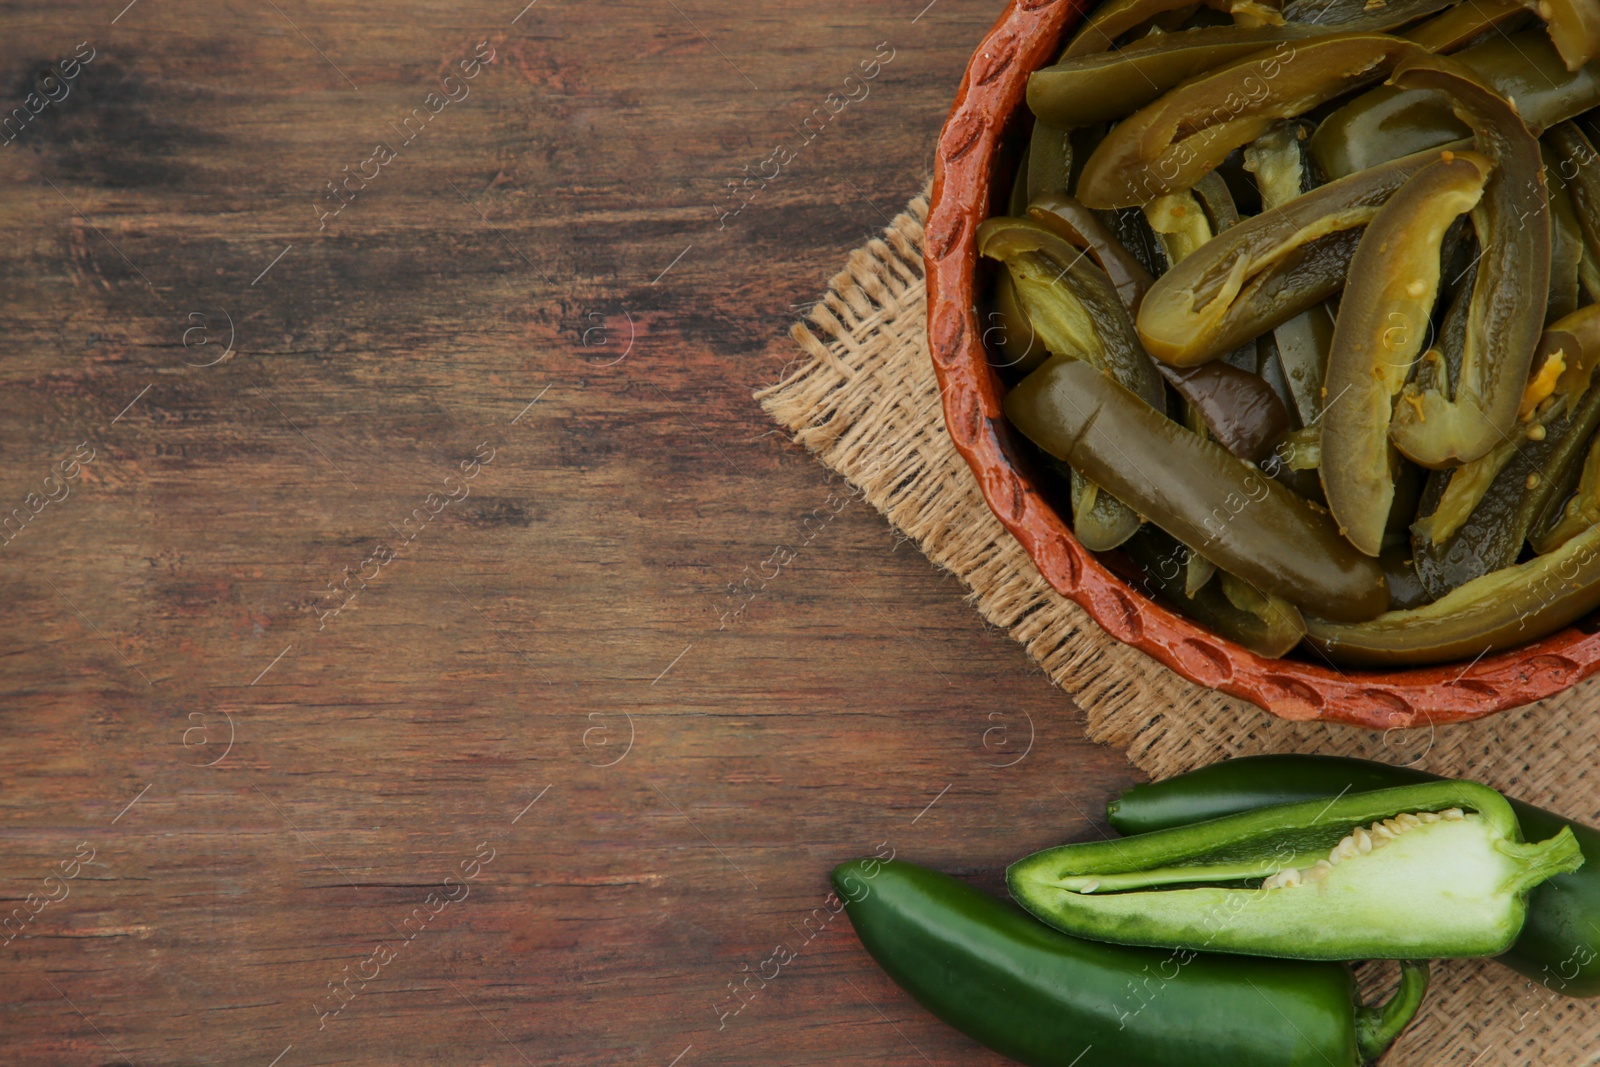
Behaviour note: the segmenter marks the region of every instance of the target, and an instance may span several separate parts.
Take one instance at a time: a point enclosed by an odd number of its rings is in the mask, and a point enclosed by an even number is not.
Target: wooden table
[[[70,0],[7,9],[4,148],[4,529],[3,888],[7,908],[0,1060],[7,1064],[973,1064],[999,1061],[925,1015],[872,966],[843,919],[810,922],[835,862],[882,848],[998,886],[1003,865],[1039,845],[1085,834],[1109,791],[1133,778],[1121,755],[1084,742],[1074,708],[1003,634],[985,628],[957,586],[773,426],[750,397],[792,358],[785,328],[845,258],[923,186],[935,134],[970,50],[1000,9],[995,0],[837,4],[482,2]],[[802,146],[737,216],[727,183],[757,172],[780,144]],[[832,92],[856,97],[805,144],[799,131]]]

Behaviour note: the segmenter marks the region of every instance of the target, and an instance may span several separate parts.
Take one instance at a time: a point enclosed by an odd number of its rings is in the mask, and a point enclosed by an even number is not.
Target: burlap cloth
[[[927,195],[915,198],[882,234],[853,253],[821,302],[791,333],[801,351],[776,384],[755,394],[765,410],[826,465],[852,482],[866,499],[937,563],[964,581],[981,616],[1010,633],[1085,712],[1088,737],[1125,749],[1132,764],[1156,779],[1240,754],[1296,752],[1356,755],[1482,781],[1507,793],[1593,823],[1600,815],[1592,767],[1600,728],[1592,714],[1600,678],[1533,706],[1467,725],[1376,734],[1351,728],[1281,721],[1242,701],[1195,685],[1105,634],[1080,607],[1053,591],[986,505],[975,479],[947,436],[937,383],[926,348],[926,306],[921,247]],[[1421,1017],[1384,1061],[1386,1067],[1516,1067],[1600,1063],[1600,1000],[1592,1004],[1554,996],[1504,968],[1484,962],[1458,961],[1435,964],[1434,989]]]

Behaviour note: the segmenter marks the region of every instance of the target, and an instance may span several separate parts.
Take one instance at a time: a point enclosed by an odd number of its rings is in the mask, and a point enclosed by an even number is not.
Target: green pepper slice
[[[1321,445],[1338,460],[1321,466],[1321,479],[1328,505],[1345,536],[1363,553],[1378,557],[1394,497],[1394,464],[1388,435],[1395,396],[1399,394],[1427,337],[1440,282],[1441,246],[1453,222],[1479,204],[1492,171],[1490,161],[1474,152],[1444,153],[1444,157],[1420,171],[1390,199],[1367,228],[1352,262],[1328,361]]]
[[[1447,145],[1470,134],[1469,127],[1457,119],[1439,94],[1384,86],[1367,91],[1323,120],[1312,140],[1310,152],[1325,176],[1339,178],[1402,156]],[[1456,53],[1451,57],[1468,66],[1501,96],[1516,100],[1517,110],[1530,127],[1538,131],[1600,105],[1600,62],[1570,73],[1544,33],[1530,31],[1500,36]]]
[[[1049,848],[1011,865],[1006,876],[1013,896],[1035,916],[1066,933],[1124,944],[1310,959],[1455,958],[1495,955],[1512,946],[1525,923],[1528,892],[1553,875],[1577,870],[1585,860],[1570,828],[1541,843],[1526,843],[1514,813],[1500,793],[1476,783],[1443,781],[1274,806],[1127,839],[1094,841]]]
[[[1037,446],[1077,469],[1180,541],[1196,549],[1223,570],[1321,617],[1353,620],[1377,616],[1389,602],[1381,568],[1344,542],[1329,518],[1218,445],[1172,422],[1104,375],[1077,361],[1057,358],[1026,378],[1004,401],[1006,416]]]
[[[1183,8],[1193,6],[1194,0],[1108,0],[1088,19],[1062,52],[1061,60],[1105,52],[1112,47],[1117,38],[1161,15]],[[1284,21],[1281,11],[1258,0],[1202,0],[1208,6],[1231,14],[1243,25],[1282,25]]]
[[[1116,120],[1153,101],[1181,82],[1283,42],[1301,41],[1335,32],[1387,32],[1448,7],[1454,0],[1390,0],[1384,6],[1347,22],[1319,21],[1307,11],[1295,16],[1302,19],[1282,26],[1249,27],[1245,26],[1206,27],[1153,35],[1128,44],[1114,52],[1084,51],[1031,74],[1026,100],[1035,115],[1066,128]]]
[[[1318,304],[1275,327],[1271,341],[1302,425],[1314,425],[1322,414],[1322,391],[1335,322],[1326,304]],[[1259,137],[1246,152],[1246,168],[1256,175],[1264,211],[1276,209],[1311,190],[1306,163],[1311,130],[1306,123],[1286,123]]]
[[[1585,360],[1581,349],[1563,344],[1568,332],[1551,330],[1540,344],[1544,362],[1523,396],[1523,416],[1513,440],[1497,446],[1480,459],[1449,472],[1434,472],[1429,483],[1427,515],[1413,525],[1415,558],[1419,576],[1434,598],[1492,571],[1516,563],[1525,540],[1540,541],[1535,533],[1549,524],[1543,518],[1559,505],[1578,473],[1586,447],[1600,427],[1600,390],[1589,389],[1595,359]],[[1587,527],[1586,523],[1545,546],[1548,551]]]
[[[1386,613],[1363,623],[1348,624],[1307,618],[1307,641],[1335,663],[1366,667],[1389,667],[1476,659],[1485,654],[1535,641],[1578,620],[1600,606],[1600,529],[1598,525],[1575,537],[1556,550],[1521,563],[1494,571],[1463,585],[1425,607]]]
[[[1102,220],[1079,201],[1064,193],[1042,193],[1031,199],[1026,215],[1090,254],[1101,269],[1109,277],[1129,317],[1135,315],[1154,279],[1151,275]]]
[[[1391,423],[1391,438],[1402,453],[1424,467],[1435,468],[1476,460],[1509,435],[1543,328],[1551,268],[1551,227],[1548,194],[1540,145],[1510,104],[1458,63],[1442,56],[1414,61],[1395,74],[1394,84],[1445,92],[1457,114],[1477,131],[1476,148],[1495,168],[1473,220],[1484,252],[1479,265],[1459,378],[1452,398],[1436,388],[1405,387]]]
[[[1345,286],[1349,258],[1359,240],[1358,230],[1373,219],[1384,202],[1418,171],[1438,159],[1437,153],[1425,153],[1392,162],[1326,185],[1247,220],[1210,241],[1154,283],[1141,306],[1136,326],[1148,352],[1162,362],[1189,367],[1209,360],[1315,306]]]
[[[1600,252],[1600,172],[1600,154],[1580,127],[1569,121],[1551,127],[1544,136],[1559,157],[1554,176],[1565,188],[1572,200],[1576,216],[1584,235],[1588,253]]]
[[[1190,591],[1185,575],[1189,549],[1156,530],[1145,528],[1121,547],[1138,570],[1133,583],[1150,599],[1164,598],[1181,612],[1213,632],[1268,658],[1280,658],[1298,645],[1306,630],[1304,619],[1298,609],[1285,600],[1260,593],[1233,576],[1224,574],[1221,581]]]
[[[1276,46],[1190,79],[1113,127],[1084,165],[1076,193],[1091,208],[1103,209],[1143,204],[1163,195],[1186,190],[1238,148],[1256,139],[1280,119],[1296,117],[1331,99],[1381,79],[1403,59],[1428,55],[1424,49],[1400,38],[1377,33],[1341,33]]]
[[[1086,361],[1132,388],[1147,405],[1166,405],[1160,376],[1142,347],[1109,279],[1078,249],[1054,231],[1029,219],[988,219],[978,229],[980,253],[1005,264],[1015,284],[1018,302],[1047,351]],[[1071,479],[1074,531],[1086,548],[1107,552],[1124,542],[1141,526],[1140,516],[1074,466]]]
[[[1580,298],[1580,270],[1585,247],[1585,236],[1572,194],[1560,177],[1561,160],[1547,142],[1543,147],[1546,160],[1546,183],[1549,191],[1552,232],[1552,262],[1546,322],[1553,323],[1578,309]]]
[[[1232,759],[1158,782],[1133,787],[1108,804],[1107,821],[1122,834],[1137,834],[1200,822],[1271,805],[1439,780],[1438,776],[1415,769],[1345,757],[1306,755],[1268,755]],[[1586,998],[1600,995],[1600,831],[1516,799],[1507,798],[1525,835],[1545,840],[1569,825],[1588,862],[1576,872],[1556,875],[1529,895],[1527,920],[1515,945],[1495,960],[1565,996]]]
[[[1451,53],[1470,43],[1491,29],[1502,28],[1509,22],[1525,18],[1528,11],[1520,0],[1472,0],[1466,3],[1458,3],[1435,18],[1401,35],[1434,52]]]
[[[1569,70],[1575,70],[1600,55],[1600,8],[1591,0],[1525,0],[1525,6],[1545,20],[1550,38],[1559,51]]]
[[[1123,947],[1069,937],[1033,920],[1016,908],[956,879],[900,860],[869,858],[842,864],[832,874],[834,889],[867,951],[891,978],[932,1014],[984,1045],[1029,1067],[1168,1067],[1179,1062],[1197,1067],[1357,1067],[1382,1055],[1413,1017],[1427,989],[1427,965],[1407,965],[1399,992],[1382,1008],[1361,1005],[1350,969],[1342,964],[1224,957]]]

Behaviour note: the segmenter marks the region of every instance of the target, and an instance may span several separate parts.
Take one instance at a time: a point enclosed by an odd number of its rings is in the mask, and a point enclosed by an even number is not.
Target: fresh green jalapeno
[[[1415,173],[1439,158],[1436,153],[1426,153],[1389,163],[1323,186],[1246,221],[1207,243],[1150,287],[1136,322],[1147,351],[1158,360],[1180,366],[1201,364],[1314,306],[1344,287],[1348,264],[1363,227],[1375,217],[1381,205]]]
[[[1307,617],[1307,641],[1335,663],[1366,667],[1391,667],[1475,659],[1486,654],[1535,641],[1578,620],[1600,606],[1600,527],[1591,527],[1552,552],[1484,575],[1454,590],[1429,605],[1409,610],[1391,611],[1362,623],[1338,623]]]
[[[1420,389],[1413,383],[1403,390],[1391,424],[1391,438],[1401,453],[1425,467],[1436,468],[1478,459],[1509,434],[1543,327],[1551,267],[1551,224],[1545,174],[1539,144],[1510,104],[1453,59],[1429,57],[1409,63],[1392,80],[1401,87],[1430,89],[1447,94],[1457,115],[1476,130],[1476,149],[1495,167],[1473,219],[1484,254],[1480,261],[1458,382],[1451,398],[1436,388]]]
[[[1191,188],[1202,176],[1216,168],[1233,150],[1256,139],[1280,119],[1296,117],[1329,100],[1380,79],[1404,58],[1428,55],[1424,49],[1403,39],[1377,33],[1343,33],[1280,45],[1197,76],[1124,119],[1110,131],[1084,165],[1076,193],[1092,208],[1128,207]]]
[[[1222,957],[1123,947],[1069,937],[1037,922],[1013,906],[948,876],[898,860],[869,858],[845,863],[833,871],[833,887],[866,950],[892,979],[935,1016],[988,1047],[1029,1067],[1167,1067],[1178,1062],[1196,1067],[1354,1067],[1377,1059],[1407,1026],[1427,991],[1427,965],[1406,964],[1398,993],[1383,1007],[1362,1005],[1349,967],[1336,963]]]
[[[1180,541],[1195,548],[1222,569],[1311,613],[1346,619],[1371,618],[1385,608],[1389,599],[1380,566],[1356,552],[1339,534],[1329,518],[1218,445],[1172,422],[1105,376],[1071,359],[1054,359],[1026,379],[1006,397],[1005,410],[1011,422],[1041,449],[1071,465]]]
[[[1445,154],[1443,158],[1418,172],[1388,202],[1367,227],[1352,263],[1330,351],[1325,388],[1327,395],[1322,424],[1322,447],[1339,460],[1321,466],[1321,478],[1328,505],[1345,536],[1364,553],[1378,557],[1394,497],[1394,464],[1388,435],[1395,397],[1400,392],[1427,337],[1439,287],[1442,242],[1451,225],[1479,203],[1492,171],[1490,161],[1476,153]]]
[[[1035,916],[1066,933],[1115,943],[1308,959],[1491,957],[1512,946],[1525,923],[1528,892],[1553,875],[1577,870],[1585,860],[1570,827],[1539,843],[1526,842],[1511,806],[1495,790],[1470,782],[1441,781],[1260,808],[1210,821],[1117,840],[1092,841],[1049,848],[1011,865],[1006,876],[1013,896]]]
[[[1131,788],[1108,804],[1107,821],[1122,834],[1136,834],[1201,822],[1275,804],[1332,797],[1440,779],[1417,769],[1343,757],[1307,755],[1270,755],[1232,759],[1168,779]],[[1541,808],[1508,797],[1524,836],[1543,840],[1570,826],[1588,862],[1578,871],[1554,876],[1529,895],[1527,920],[1515,945],[1495,960],[1565,996],[1586,998],[1600,995],[1600,831]]]
[[[1153,101],[1183,81],[1281,43],[1307,40],[1334,32],[1388,32],[1448,7],[1454,0],[1390,0],[1385,4],[1348,21],[1337,22],[1302,7],[1287,25],[1252,27],[1242,25],[1198,28],[1152,35],[1128,44],[1114,52],[1084,50],[1032,74],[1026,100],[1034,114],[1064,128],[1115,120]]]
[[[1321,121],[1311,143],[1311,154],[1324,174],[1335,179],[1411,153],[1447,146],[1471,132],[1437,93],[1405,90],[1386,85],[1369,90]],[[1516,101],[1517,111],[1530,128],[1541,130],[1600,105],[1600,62],[1569,73],[1548,37],[1536,30],[1496,36],[1456,53],[1451,57],[1468,66],[1500,95]]]

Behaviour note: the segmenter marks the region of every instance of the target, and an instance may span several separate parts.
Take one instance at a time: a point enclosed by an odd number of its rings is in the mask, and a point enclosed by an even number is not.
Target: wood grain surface
[[[1074,706],[963,602],[963,590],[773,427],[750,397],[793,356],[784,330],[848,255],[924,185],[935,135],[972,47],[1000,10],[995,0],[753,4],[708,0],[431,4],[366,0],[69,0],[5,6],[0,40],[2,340],[0,893],[11,916],[0,939],[0,1061],[9,1064],[676,1064],[980,1064],[1000,1061],[929,1018],[876,971],[842,918],[813,922],[833,863],[885,847],[997,888],[1003,864],[1041,845],[1095,833],[1089,818],[1132,774],[1120,754],[1084,742]]]

